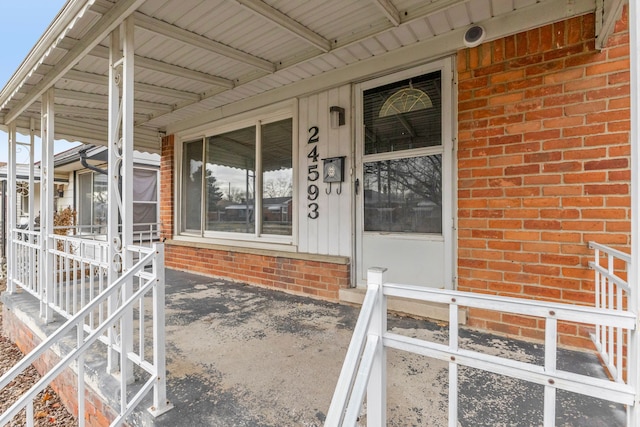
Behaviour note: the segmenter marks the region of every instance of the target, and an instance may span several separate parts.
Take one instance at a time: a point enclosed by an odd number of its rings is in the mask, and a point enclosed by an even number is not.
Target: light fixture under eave
[[[331,106],[329,112],[330,110],[330,125],[332,129],[336,129],[340,126],[345,125],[345,109],[341,107],[337,106]]]
[[[483,26],[477,25],[473,25],[466,30],[463,37],[463,42],[466,47],[470,48],[475,47],[481,44],[485,40],[486,36],[486,32]]]

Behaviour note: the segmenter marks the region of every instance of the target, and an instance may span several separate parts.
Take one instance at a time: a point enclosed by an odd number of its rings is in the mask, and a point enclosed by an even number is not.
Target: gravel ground
[[[35,426],[76,426],[77,422],[61,403],[56,393],[49,387],[38,395],[34,402]],[[9,408],[21,394],[27,390],[41,378],[35,368],[31,367],[0,391],[0,414]],[[0,376],[13,367],[23,356],[19,349],[0,332]],[[7,425],[12,427],[25,426],[24,409]],[[5,290],[5,282],[0,281],[0,294]],[[0,327],[2,324],[2,311],[0,302]]]

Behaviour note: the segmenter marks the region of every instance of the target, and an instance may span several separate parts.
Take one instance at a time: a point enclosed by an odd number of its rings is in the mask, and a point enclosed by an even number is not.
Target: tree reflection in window
[[[442,233],[442,154],[369,162],[364,164],[364,202],[365,206],[364,219],[365,231],[393,232],[404,233]]]

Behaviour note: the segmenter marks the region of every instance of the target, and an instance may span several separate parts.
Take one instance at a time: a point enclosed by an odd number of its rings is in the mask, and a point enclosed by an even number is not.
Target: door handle
[[[355,194],[358,195],[359,191],[359,180],[360,179],[356,178],[354,183],[355,189]]]

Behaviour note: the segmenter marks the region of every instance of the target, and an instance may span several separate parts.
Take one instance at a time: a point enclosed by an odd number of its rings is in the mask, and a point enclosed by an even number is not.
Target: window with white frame
[[[292,236],[293,164],[293,118],[276,120],[256,120],[251,124],[219,132],[211,132],[207,137],[187,140],[182,145],[181,178],[181,207],[180,228],[183,233],[204,236],[213,236],[231,232],[235,236]]]
[[[108,205],[107,176],[93,171],[88,171],[78,175],[78,223],[88,232],[100,232],[100,227],[107,224]],[[134,231],[139,231],[153,229],[158,221],[158,168],[133,167],[133,211]]]

